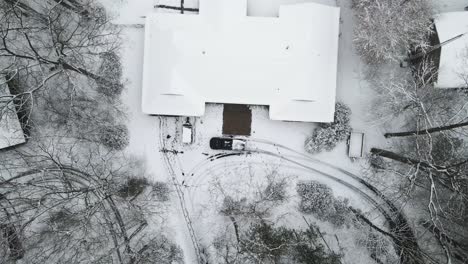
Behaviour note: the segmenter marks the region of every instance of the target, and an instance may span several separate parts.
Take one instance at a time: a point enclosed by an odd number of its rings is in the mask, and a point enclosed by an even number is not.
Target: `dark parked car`
[[[210,141],[210,147],[211,149],[220,150],[245,150],[245,140],[239,139],[228,138],[216,137],[212,137]]]

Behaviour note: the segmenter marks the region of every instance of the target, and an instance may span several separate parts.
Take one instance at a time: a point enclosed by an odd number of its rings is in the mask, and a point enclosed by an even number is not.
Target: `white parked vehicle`
[[[194,140],[194,138],[193,127],[188,118],[187,118],[186,122],[183,124],[182,129],[182,142],[185,144],[192,144]]]

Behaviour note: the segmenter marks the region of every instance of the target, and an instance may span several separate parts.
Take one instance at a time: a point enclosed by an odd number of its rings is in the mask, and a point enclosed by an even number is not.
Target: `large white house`
[[[247,17],[247,0],[200,0],[198,14],[152,13],[146,17],[142,102],[143,112],[154,115],[187,116],[203,116],[206,103],[226,103],[231,104],[268,105],[270,119],[277,120],[313,122],[333,122],[336,87],[339,28],[339,8],[315,3],[284,5],[280,7],[279,17]]]
[[[451,12],[439,14],[434,20],[438,38],[438,42],[441,46],[440,50],[438,70],[438,77],[435,86],[439,88],[460,88],[468,86],[468,11],[461,11],[459,12]]]

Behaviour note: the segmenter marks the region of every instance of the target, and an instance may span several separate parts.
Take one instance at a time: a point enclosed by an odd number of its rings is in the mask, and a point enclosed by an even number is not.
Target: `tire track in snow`
[[[197,262],[201,264],[206,263],[206,261],[201,250],[189,213],[186,207],[186,203],[184,197],[184,193],[181,189],[180,184],[177,179],[176,173],[172,164],[176,164],[173,157],[169,156],[175,154],[168,150],[164,138],[165,132],[167,132],[167,121],[165,117],[158,117],[159,121],[159,138],[160,150],[162,154],[163,163],[171,179],[176,190],[176,192],[182,212],[182,214],[186,223],[189,233],[197,258]]]
[[[389,225],[390,229],[395,237],[392,237],[396,250],[400,255],[401,263],[420,263],[422,253],[417,243],[413,232],[410,228],[405,216],[402,213],[392,202],[373,186],[362,179],[358,176],[339,167],[308,156],[308,155],[279,144],[265,140],[259,139],[247,139],[247,142],[253,142],[265,144],[276,148],[278,153],[260,149],[250,149],[243,151],[237,151],[226,153],[220,153],[212,155],[200,162],[186,175],[191,180],[195,180],[193,176],[200,173],[206,166],[221,159],[244,155],[262,154],[278,158],[332,180],[352,190],[374,206],[384,217]],[[354,182],[354,184],[341,179],[330,174],[295,160],[298,159],[304,160],[327,167],[338,172]],[[293,153],[295,155],[287,154],[282,154],[281,150],[285,150]],[[362,187],[371,192],[369,193],[363,192]],[[190,194],[192,204],[194,196]]]

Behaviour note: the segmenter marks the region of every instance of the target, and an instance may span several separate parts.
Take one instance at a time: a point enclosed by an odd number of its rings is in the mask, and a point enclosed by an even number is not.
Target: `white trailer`
[[[363,156],[364,140],[364,133],[356,132],[352,132],[349,138],[348,143],[348,154],[350,158],[360,158]]]

